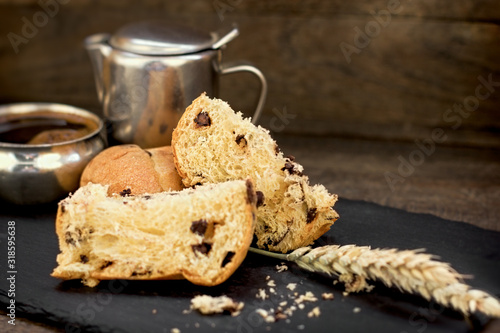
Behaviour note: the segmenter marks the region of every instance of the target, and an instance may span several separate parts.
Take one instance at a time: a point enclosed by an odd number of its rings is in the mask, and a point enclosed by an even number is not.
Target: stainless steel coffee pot
[[[145,148],[157,147],[171,144],[172,132],[187,106],[203,92],[212,97],[218,97],[219,77],[226,74],[245,71],[255,74],[260,82],[260,94],[252,120],[256,124],[264,105],[267,93],[266,79],[261,71],[248,63],[240,62],[224,65],[221,60],[223,47],[238,35],[238,29],[233,27],[223,32],[211,32],[201,31],[194,28],[166,22],[146,21],[124,26],[112,35],[106,33],[93,35],[86,38],[85,46],[90,56],[93,67],[98,96],[103,108],[103,115],[111,126],[111,139],[121,143],[133,143]]]

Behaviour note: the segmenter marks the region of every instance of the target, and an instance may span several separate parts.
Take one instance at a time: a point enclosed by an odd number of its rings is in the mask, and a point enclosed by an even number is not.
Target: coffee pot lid
[[[121,28],[110,38],[109,42],[112,47],[125,51],[145,55],[176,55],[194,53],[204,50],[211,49],[217,49],[237,36],[238,32],[237,28],[233,27],[229,32],[207,32],[193,27],[165,21],[144,21],[126,25]]]

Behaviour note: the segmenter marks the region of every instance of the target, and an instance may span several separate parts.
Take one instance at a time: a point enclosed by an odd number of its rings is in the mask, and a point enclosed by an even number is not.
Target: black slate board
[[[472,316],[468,322],[457,312],[427,302],[418,296],[406,295],[377,283],[373,292],[343,296],[343,284],[332,284],[333,278],[304,271],[293,264],[288,264],[289,270],[279,273],[276,268],[280,261],[249,253],[243,264],[230,279],[221,285],[211,288],[195,286],[185,281],[104,281],[94,289],[83,286],[79,281],[60,281],[49,276],[56,264],[55,258],[59,252],[54,228],[55,204],[30,209],[23,207],[3,207],[0,214],[1,268],[0,277],[0,302],[4,312],[9,301],[6,262],[7,253],[6,244],[7,221],[16,221],[16,315],[57,326],[68,332],[148,332],[169,333],[173,327],[183,332],[357,332],[365,331],[382,332],[456,332],[479,331],[488,323],[488,319],[480,314]],[[333,244],[351,244],[408,249],[422,248],[448,262],[461,273],[475,276],[467,283],[500,297],[500,233],[485,230],[463,223],[446,220],[429,215],[415,214],[364,202],[341,199],[335,206],[341,217],[327,234],[318,241],[318,245]],[[203,316],[195,312],[183,313],[189,306],[191,298],[198,294],[227,295],[246,304],[242,312],[237,318],[226,315]],[[293,303],[288,297],[294,293],[286,288],[288,283],[296,283],[299,295],[311,290],[320,300],[314,303],[305,303],[304,310],[296,310],[290,319],[266,324],[254,310],[277,308],[279,303],[288,300],[288,307]],[[270,294],[266,279],[267,275],[276,282],[276,294]],[[307,314],[315,305],[320,307],[321,316],[308,319]],[[270,297],[264,301],[255,297],[260,288],[266,289]],[[321,299],[322,292],[333,292],[336,299],[326,301]],[[359,308],[361,312],[355,313],[354,308]]]

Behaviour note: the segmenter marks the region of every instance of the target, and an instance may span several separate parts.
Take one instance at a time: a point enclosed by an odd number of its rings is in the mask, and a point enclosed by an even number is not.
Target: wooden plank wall
[[[89,60],[82,46],[83,39],[92,33],[114,31],[125,23],[151,18],[187,22],[209,29],[216,29],[235,21],[240,29],[240,36],[228,45],[224,53],[225,62],[243,59],[253,63],[265,73],[269,83],[269,94],[261,124],[275,132],[320,135],[369,139],[410,141],[430,139],[433,129],[443,128],[447,139],[441,144],[500,148],[500,3],[496,0],[377,0],[373,1],[285,0],[268,1],[246,0],[139,1],[125,0],[0,0],[0,103],[31,101],[61,102],[99,111]],[[256,97],[257,83],[249,74],[223,78],[221,96],[236,108],[250,115]],[[42,4],[51,4],[54,14],[26,41],[14,47],[7,35],[12,32],[20,36],[26,20],[32,22],[43,9]]]

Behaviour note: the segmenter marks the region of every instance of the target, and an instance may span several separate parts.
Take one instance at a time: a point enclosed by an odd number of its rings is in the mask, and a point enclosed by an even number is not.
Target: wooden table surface
[[[275,134],[274,136],[283,152],[295,156],[297,161],[303,165],[311,183],[322,183],[332,192],[338,194],[340,198],[363,200],[418,213],[428,213],[448,219],[465,222],[487,229],[500,231],[500,150],[488,148],[473,148],[438,146],[428,156],[415,153],[419,148],[414,142],[369,141],[319,137],[300,137]],[[21,318],[16,318],[16,327],[7,323],[8,318],[3,311],[0,317],[0,332],[30,332],[37,333],[62,331],[55,328],[31,322]],[[486,332],[498,332],[500,328],[500,320],[495,320],[487,327]],[[336,223],[349,223],[341,219]],[[426,157],[419,161],[419,156]],[[406,165],[406,169],[400,165]]]

